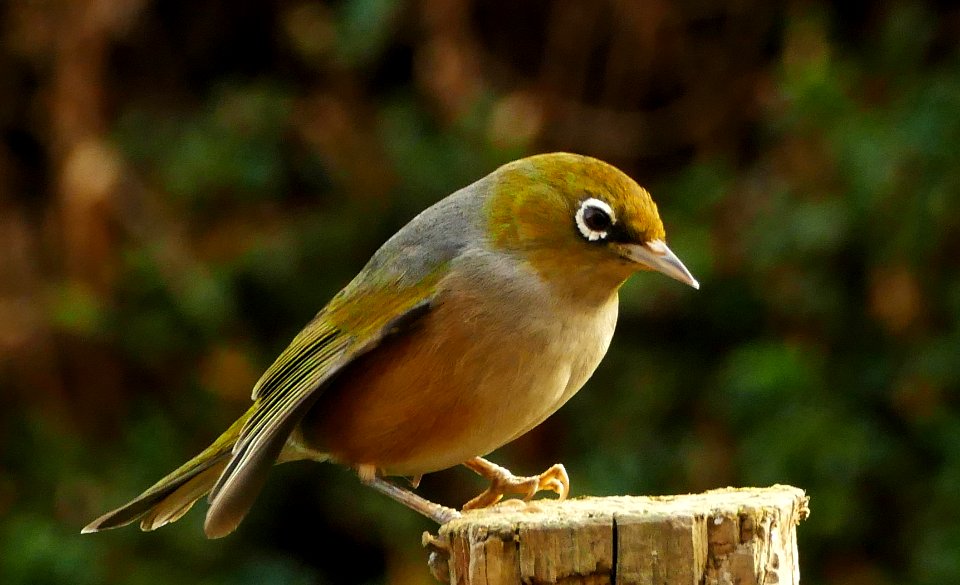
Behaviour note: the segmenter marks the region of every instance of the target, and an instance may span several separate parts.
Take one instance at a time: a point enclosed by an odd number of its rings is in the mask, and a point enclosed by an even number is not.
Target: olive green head
[[[566,153],[552,153],[529,157],[508,164],[495,171],[494,192],[488,203],[489,232],[492,245],[500,249],[514,252],[528,260],[536,270],[549,280],[594,281],[599,286],[618,285],[634,272],[642,270],[658,271],[696,288],[698,283],[665,244],[665,231],[656,206],[649,193],[617,168],[594,158]]]

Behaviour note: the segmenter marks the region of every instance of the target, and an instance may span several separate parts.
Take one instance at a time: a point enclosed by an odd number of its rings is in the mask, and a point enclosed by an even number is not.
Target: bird
[[[699,283],[667,245],[664,226],[650,193],[618,168],[590,156],[555,151],[515,160],[428,207],[384,243],[363,269],[314,316],[255,384],[250,408],[207,448],[128,503],[96,519],[82,530],[85,534],[140,521],[141,530],[152,530],[179,519],[206,494],[205,536],[216,539],[233,532],[250,509],[275,464],[298,460],[331,462],[352,468],[365,484],[441,524],[460,516],[459,511],[429,501],[414,492],[422,475],[462,464],[489,481],[489,487],[462,507],[466,510],[489,507],[508,494],[530,499],[538,491],[553,491],[562,499],[569,495],[569,476],[560,463],[535,476],[516,476],[484,457],[531,430],[565,404],[591,377],[610,345],[618,315],[618,289],[633,274],[653,270],[699,290]],[[389,478],[409,478],[410,489]]]

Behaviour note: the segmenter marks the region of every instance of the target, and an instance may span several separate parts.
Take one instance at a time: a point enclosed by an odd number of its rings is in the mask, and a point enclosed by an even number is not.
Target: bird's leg
[[[524,501],[532,498],[536,492],[546,490],[553,491],[559,495],[559,500],[564,500],[569,492],[569,478],[563,464],[556,464],[537,476],[523,477],[514,476],[509,470],[484,459],[479,456],[465,462],[464,465],[481,476],[490,480],[491,484],[488,489],[462,506],[464,510],[476,509],[490,506],[498,502],[506,494],[517,494],[523,496]]]
[[[358,469],[358,474],[362,483],[368,486],[441,525],[460,517],[460,513],[456,510],[434,503],[406,489],[400,487],[378,476],[372,466],[361,465]]]

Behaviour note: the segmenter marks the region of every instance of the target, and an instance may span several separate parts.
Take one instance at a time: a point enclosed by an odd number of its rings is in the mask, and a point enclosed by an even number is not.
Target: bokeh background
[[[367,0],[307,1],[11,0],[0,5],[0,582],[7,584],[431,583],[418,540],[430,523],[361,486],[347,469],[306,463],[278,467],[248,519],[233,536],[213,542],[202,538],[202,509],[153,534],[130,528],[81,538],[78,530],[92,518],[132,497],[205,445],[246,408],[252,383],[302,325],[355,273],[386,238],[424,207],[519,155],[552,150],[577,151],[614,162],[651,189],[660,205],[671,244],[703,284],[699,293],[654,274],[638,276],[623,289],[620,328],[608,356],[588,386],[547,423],[493,456],[519,472],[533,473],[558,460],[567,463],[575,495],[681,493],[728,485],[793,484],[809,490],[813,514],[800,528],[803,579],[810,584],[960,583],[960,8],[947,1],[745,0]],[[483,486],[462,468],[425,477],[421,492],[448,505],[463,503]]]

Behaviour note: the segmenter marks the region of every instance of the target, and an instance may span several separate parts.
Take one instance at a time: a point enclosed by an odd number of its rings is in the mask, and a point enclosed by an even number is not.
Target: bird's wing
[[[411,284],[404,273],[388,279],[358,278],[332,300],[302,331],[264,374],[253,390],[254,404],[233,448],[232,458],[208,496],[211,506],[206,517],[205,530],[210,537],[223,535],[233,530],[247,512],[266,480],[266,476],[282,450],[287,438],[333,377],[349,363],[373,349],[389,336],[398,334],[429,312],[442,270],[435,270]]]

